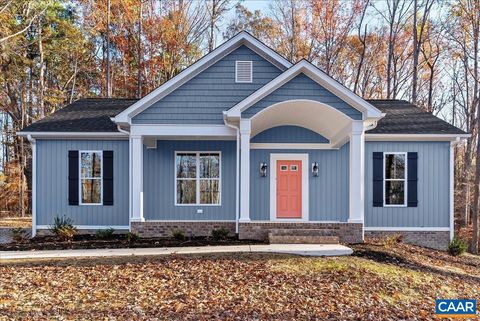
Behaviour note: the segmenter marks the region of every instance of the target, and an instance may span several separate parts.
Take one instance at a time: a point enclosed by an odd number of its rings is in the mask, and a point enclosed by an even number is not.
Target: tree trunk
[[[42,19],[40,18],[38,22],[38,41],[39,59],[40,57],[39,66],[39,77],[38,100],[38,115],[40,119],[43,119],[45,116],[44,95],[45,89],[45,79],[44,72],[45,70],[43,45],[42,32]]]
[[[137,74],[137,98],[141,98],[142,96],[142,60],[143,62],[142,55],[142,38],[141,40],[142,32],[142,28],[143,6],[143,0],[140,0],[139,7],[139,11],[138,32],[138,41],[137,56],[138,64],[137,69],[138,67]]]
[[[110,98],[112,94],[111,77],[110,72],[110,0],[107,0],[107,15],[106,36],[106,80],[107,98]]]
[[[418,69],[419,47],[419,42],[417,28],[417,0],[414,0],[413,26],[413,50],[412,83],[412,103],[416,105],[417,99],[417,91],[418,73]]]

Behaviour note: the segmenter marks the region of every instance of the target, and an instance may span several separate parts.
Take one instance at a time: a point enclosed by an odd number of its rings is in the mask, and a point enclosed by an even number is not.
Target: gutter
[[[240,193],[239,194],[240,187],[240,168],[239,164],[240,160],[240,131],[239,126],[236,126],[232,124],[228,123],[227,116],[227,112],[223,110],[223,118],[225,125],[236,130],[236,174],[235,191],[236,195],[235,206],[235,213],[236,217],[235,222],[235,230],[238,235],[239,231],[239,213],[240,215],[239,207],[240,201],[239,203]]]
[[[31,144],[32,152],[32,193],[31,197],[32,201],[32,229],[31,234],[32,238],[36,236],[37,228],[36,221],[37,209],[36,211],[37,206],[36,195],[36,189],[37,185],[36,180],[36,171],[37,173],[36,164],[36,141],[30,134],[26,137]]]

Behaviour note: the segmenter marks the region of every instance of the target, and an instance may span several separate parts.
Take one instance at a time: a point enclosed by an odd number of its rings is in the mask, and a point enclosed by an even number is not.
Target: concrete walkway
[[[266,253],[289,254],[308,256],[337,256],[350,255],[353,251],[349,248],[345,246],[337,244],[273,244],[269,245],[253,245],[219,246],[187,247],[165,248],[136,248],[114,249],[96,249],[74,250],[17,251],[0,251],[0,261],[11,259],[33,259],[56,258],[105,257],[132,256],[160,255],[179,254],[196,254],[219,253]]]

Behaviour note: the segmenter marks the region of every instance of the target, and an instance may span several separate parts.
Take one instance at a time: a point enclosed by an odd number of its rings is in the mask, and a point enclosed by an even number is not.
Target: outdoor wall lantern
[[[267,171],[268,167],[267,163],[262,162],[261,164],[260,162],[260,173],[261,177],[266,177],[267,175]]]
[[[319,166],[317,162],[313,162],[312,165],[312,174],[314,177],[318,177],[319,175]]]

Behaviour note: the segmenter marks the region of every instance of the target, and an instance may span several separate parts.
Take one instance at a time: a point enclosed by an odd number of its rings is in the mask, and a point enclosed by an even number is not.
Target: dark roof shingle
[[[111,121],[109,117],[114,117],[137,101],[137,99],[123,99],[90,98],[86,99],[80,99],[48,116],[22,129],[23,132],[117,132],[117,125]]]
[[[435,116],[430,113],[426,112],[407,101],[403,100],[366,100],[371,104],[386,114],[385,117],[380,120],[375,128],[366,132],[369,134],[466,134],[464,131]]]
[[[117,126],[109,119],[117,115],[137,101],[137,99],[99,98],[91,98],[87,99],[80,99],[47,117],[24,128],[21,132],[117,132]],[[377,127],[367,132],[373,134],[465,134],[464,131],[431,114],[423,111],[414,105],[404,100],[366,100],[387,115],[378,122]]]

